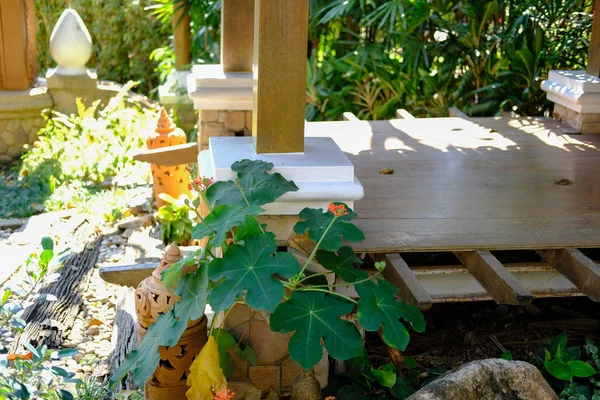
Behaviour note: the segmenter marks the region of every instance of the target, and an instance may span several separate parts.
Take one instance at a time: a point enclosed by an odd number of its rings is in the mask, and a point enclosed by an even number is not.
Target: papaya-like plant
[[[313,368],[322,357],[324,347],[334,359],[346,360],[363,355],[363,340],[356,325],[342,318],[356,311],[358,324],[368,331],[380,331],[385,344],[401,351],[405,350],[409,342],[408,324],[419,333],[425,329],[424,317],[416,307],[396,300],[397,288],[379,277],[386,263],[376,263],[377,272],[372,276],[354,266],[362,262],[344,242],[357,243],[364,239],[363,233],[351,222],[358,216],[344,203],[331,203],[327,210],[306,208],[301,211],[293,231],[314,244],[302,266],[296,257],[287,251],[279,251],[275,236],[257,217],[264,211],[263,206],[273,202],[286,193],[297,191],[298,187],[278,173],[269,173],[274,164],[258,161],[242,160],[233,164],[232,169],[237,175],[234,180],[213,183],[207,179],[200,179],[195,184],[199,197],[188,203],[200,222],[193,227],[192,238],[206,241],[206,247],[186,257],[163,272],[162,281],[181,298],[168,313],[162,314],[149,328],[138,349],[131,352],[111,378],[112,382],[120,380],[132,369],[135,383],[141,385],[150,378],[159,362],[158,346],[174,346],[186,328],[188,321],[201,318],[207,302],[216,313],[227,312],[237,304],[243,304],[270,317],[271,330],[282,333],[292,333],[289,343],[289,355],[307,371]],[[339,293],[323,277],[333,273],[346,282],[341,286],[353,286],[359,296],[358,300]],[[308,269],[314,259],[328,271],[315,274]],[[202,201],[210,212],[203,217],[198,212]],[[185,265],[197,265],[195,272],[183,274]],[[215,249],[221,247],[223,257],[217,257]]]

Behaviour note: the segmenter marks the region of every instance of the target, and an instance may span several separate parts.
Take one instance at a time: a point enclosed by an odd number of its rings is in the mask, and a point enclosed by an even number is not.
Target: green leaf
[[[597,372],[594,367],[587,363],[583,361],[579,360],[572,360],[567,363],[571,370],[573,377],[579,377],[586,378],[595,375]]]
[[[279,305],[270,318],[271,330],[282,333],[294,332],[289,341],[289,351],[291,358],[300,364],[305,370],[309,370],[320,361],[323,355],[322,340],[324,346],[332,357],[339,360],[347,360],[362,355],[363,347],[362,338],[355,325],[339,318],[351,312],[354,307],[353,303],[338,296],[332,295],[326,296],[323,292],[309,291],[297,291],[292,294],[292,298],[284,303]]]
[[[74,398],[72,394],[68,391],[63,389],[59,389],[57,393],[58,393],[58,395],[59,399],[64,400],[73,400]]]
[[[201,266],[196,272],[184,276],[174,292],[181,298],[168,313],[159,315],[154,324],[150,325],[139,347],[128,354],[126,359],[111,376],[110,381],[112,387],[119,381],[131,370],[133,371],[133,379],[138,386],[142,386],[153,374],[160,360],[158,346],[174,346],[185,330],[189,321],[199,319],[204,313],[206,302],[208,283],[207,268]]]
[[[254,350],[249,346],[245,346],[243,350],[239,347],[237,349],[237,354],[239,358],[246,361],[252,365],[256,365],[257,363],[257,356]]]
[[[237,343],[236,339],[228,332],[222,329],[218,328],[213,330],[212,335],[217,342],[218,350],[219,352],[220,366],[226,378],[229,378],[234,371],[235,368],[228,350],[236,347]]]
[[[235,245],[230,247],[227,251],[224,258],[212,260],[209,270],[210,278],[213,282],[225,277],[222,282],[217,283],[212,290],[210,297],[210,305],[216,313],[223,311],[232,306],[236,299],[246,292],[246,302],[251,309],[273,311],[284,297],[284,284],[273,275],[289,278],[300,270],[300,266],[296,258],[291,253],[277,252],[277,245],[273,234],[267,233],[247,240],[245,246]]]
[[[51,371],[54,375],[65,378],[68,377],[69,373],[64,369],[56,366],[52,366],[51,369]]]
[[[333,212],[316,209],[306,208],[301,211],[299,215],[302,220],[297,223],[294,227],[295,234],[304,234],[308,233],[309,238],[316,243],[321,240],[319,248],[328,251],[338,251],[342,245],[342,238],[346,241],[354,243],[364,240],[364,234],[358,228],[348,221],[354,219],[357,215],[348,208],[350,214],[335,219]],[[325,231],[327,233],[324,237]]]
[[[395,398],[402,399],[406,399],[412,395],[415,391],[412,387],[407,384],[403,379],[397,379],[395,384],[391,389],[390,387],[390,391]]]
[[[567,335],[564,331],[555,337],[551,338],[548,342],[549,350],[552,357],[557,358],[561,358],[566,348],[567,342]]]
[[[239,184],[240,188],[232,181],[220,182],[216,182],[207,189],[206,195],[209,202],[213,207],[226,204],[244,207],[248,205],[252,205],[261,206],[273,202],[285,193],[290,192],[297,191],[298,187],[292,182],[287,180],[279,173],[269,174],[268,172],[273,168],[273,164],[258,160],[244,160],[234,163],[231,167],[233,171],[237,173],[237,181]]]
[[[189,254],[185,257],[178,261],[170,265],[167,269],[163,271],[161,276],[161,280],[168,288],[172,288],[176,286],[180,281],[182,276],[184,267],[188,266],[188,267],[192,266],[202,260],[204,257],[203,249],[199,249],[194,252]]]
[[[397,301],[395,297],[399,290],[393,285],[382,279],[378,279],[377,284],[372,281],[363,282],[356,285],[356,290],[360,297],[358,304],[357,318],[360,325],[368,331],[377,331],[383,324],[382,333],[382,337],[387,344],[392,347],[402,351],[406,349],[410,339],[409,334],[406,328],[399,320],[401,318],[410,323],[415,331],[419,332],[423,332],[425,328],[425,323],[423,315],[416,306],[408,305],[401,301]]]
[[[79,353],[77,349],[62,349],[60,350],[52,351],[51,358],[55,359],[59,359],[72,357]]]
[[[43,250],[51,250],[51,252],[54,248],[54,243],[52,238],[47,236],[42,238],[41,243]]]
[[[52,250],[45,250],[40,254],[39,259],[40,257],[40,262],[46,264],[44,265],[48,265],[54,256],[54,254]]]
[[[204,219],[204,220],[195,226],[192,231],[192,237],[195,239],[201,239],[214,233],[214,237],[210,240],[210,244],[217,247],[225,243],[227,237],[227,233],[236,226],[240,225],[244,223],[247,215],[258,215],[265,210],[258,206],[241,207],[239,206],[232,206],[224,204],[217,207],[209,214]]]
[[[317,251],[316,255],[316,259],[319,264],[325,268],[333,272],[340,277],[346,282],[351,283],[369,278],[366,272],[354,267],[354,264],[362,264],[362,262],[355,254],[353,249],[349,246],[345,246],[340,248],[337,253],[321,250]]]
[[[246,216],[244,223],[237,226],[236,231],[236,242],[244,241],[249,238],[257,236],[262,233],[261,228],[258,221],[255,217],[251,216]]]
[[[393,387],[395,385],[397,377],[396,371],[379,370],[371,367],[371,372],[373,375],[382,386],[389,388]]]
[[[512,354],[511,351],[506,351],[502,354],[501,358],[508,361],[512,361],[514,359]]]
[[[557,358],[550,361],[545,361],[544,364],[546,371],[556,378],[560,380],[567,381],[572,381],[573,375],[571,369],[568,364],[561,359]]]

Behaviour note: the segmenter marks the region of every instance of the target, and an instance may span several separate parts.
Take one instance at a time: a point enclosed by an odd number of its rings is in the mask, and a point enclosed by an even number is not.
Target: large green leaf
[[[360,325],[368,331],[377,331],[383,324],[382,333],[382,337],[387,344],[392,347],[402,351],[406,349],[410,339],[409,334],[405,326],[398,320],[401,318],[410,323],[415,331],[419,332],[423,332],[425,328],[425,322],[422,314],[416,306],[408,305],[401,301],[397,301],[395,297],[399,290],[393,285],[380,278],[377,283],[370,281],[363,282],[356,285],[356,290],[360,297],[358,304],[357,318]]]
[[[153,374],[160,360],[158,346],[172,346],[176,344],[187,327],[188,321],[200,318],[204,313],[206,302],[208,284],[207,267],[200,267],[196,273],[185,275],[174,292],[182,297],[169,312],[159,315],[156,321],[148,329],[139,347],[128,354],[126,359],[113,374],[110,379],[112,385],[121,380],[129,371],[133,371],[133,379],[138,386],[142,386]]]
[[[349,209],[349,214],[335,219],[333,212],[317,209],[306,208],[301,211],[299,215],[302,220],[297,223],[294,227],[294,232],[298,234],[304,234],[308,233],[309,238],[316,243],[322,238],[319,248],[328,251],[338,251],[342,245],[342,238],[349,242],[359,242],[365,239],[364,234],[355,226],[349,221],[355,218],[356,214]],[[327,230],[327,235],[323,236]]]
[[[273,168],[273,164],[258,160],[243,160],[234,163],[231,167],[233,171],[237,173],[237,180],[239,187],[232,181],[217,182],[209,187],[206,193],[209,203],[213,206],[217,206],[225,204],[242,206],[251,205],[261,206],[273,202],[285,193],[298,190],[297,186],[292,182],[285,179],[281,174],[277,173],[269,174],[268,172]]]
[[[254,216],[258,215],[264,210],[258,206],[248,206],[244,207],[236,205],[232,206],[224,204],[218,206],[199,223],[193,228],[192,235],[193,239],[201,239],[214,233],[214,237],[210,240],[210,244],[216,247],[225,243],[227,237],[227,233],[236,226],[244,224],[247,216]]]
[[[568,381],[572,381],[573,377],[573,374],[569,365],[559,358],[557,358],[552,360],[544,362],[544,366],[547,372],[556,378],[560,380]]]
[[[581,377],[586,378],[595,375],[597,372],[593,366],[583,361],[579,360],[572,360],[567,363],[568,367],[569,366],[574,377]]]
[[[351,283],[368,278],[368,274],[364,271],[354,267],[354,264],[362,264],[362,262],[355,254],[353,249],[348,246],[340,247],[338,253],[321,250],[317,251],[316,259],[319,264],[325,268],[333,272],[340,277],[346,282]]]
[[[245,246],[235,245],[228,249],[224,258],[214,260],[210,265],[210,279],[216,281],[225,277],[223,281],[217,283],[210,294],[210,304],[215,312],[223,311],[232,306],[236,299],[246,292],[246,302],[248,306],[256,310],[266,310],[273,311],[284,297],[284,284],[273,275],[289,278],[300,270],[300,266],[296,258],[289,253],[282,252],[276,253],[277,247],[274,236],[271,232],[247,239]]]
[[[355,325],[339,318],[351,312],[354,307],[353,303],[337,296],[314,291],[295,291],[291,299],[279,305],[270,318],[271,330],[283,333],[294,332],[289,342],[289,355],[306,370],[310,370],[322,358],[323,350],[321,343],[322,338],[324,346],[332,357],[339,360],[347,360],[361,355],[363,348],[362,338]]]

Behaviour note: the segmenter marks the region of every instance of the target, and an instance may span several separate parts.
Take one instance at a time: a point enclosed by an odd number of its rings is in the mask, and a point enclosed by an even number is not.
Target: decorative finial
[[[177,244],[174,241],[167,249],[163,256],[162,260],[152,274],[153,277],[161,281],[162,272],[170,267],[174,263],[178,261],[182,258],[182,254]]]
[[[155,132],[159,134],[168,134],[174,131],[176,127],[170,119],[166,110],[163,106],[160,112],[160,116],[157,123],[157,127]]]
[[[92,54],[92,41],[88,30],[78,13],[72,7],[64,10],[57,22],[52,32],[50,40],[50,52],[52,57],[57,64],[56,75],[66,75],[70,76],[87,74],[86,65]]]

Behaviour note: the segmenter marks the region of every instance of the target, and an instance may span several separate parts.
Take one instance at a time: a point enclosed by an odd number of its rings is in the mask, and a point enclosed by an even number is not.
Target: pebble
[[[100,333],[100,328],[97,326],[91,326],[87,329],[86,333],[91,336],[92,336],[96,335]]]

